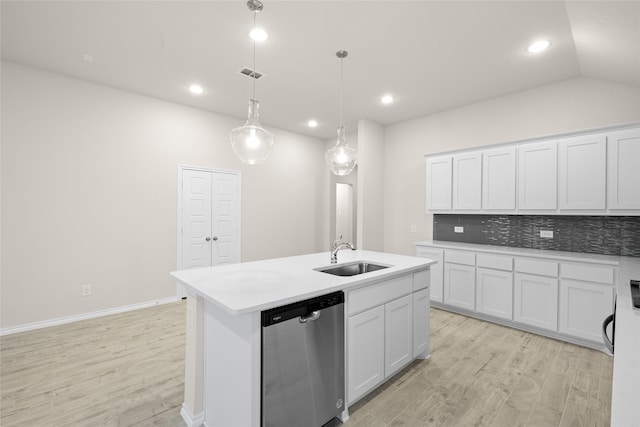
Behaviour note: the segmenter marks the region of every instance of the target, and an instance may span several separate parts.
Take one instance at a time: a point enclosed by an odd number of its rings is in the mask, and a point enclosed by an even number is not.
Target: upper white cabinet
[[[521,210],[554,210],[557,206],[557,141],[542,142],[520,145],[518,148],[518,188],[519,192],[518,201],[518,208]]]
[[[529,142],[514,143],[466,151],[458,151],[427,157],[426,211],[437,213],[495,214],[640,215],[640,127],[622,130],[602,131],[573,136]]]
[[[516,206],[516,146],[510,146],[483,151],[482,156],[482,208],[485,210],[515,210]]]
[[[442,157],[432,157],[427,159],[426,164],[426,183],[427,187],[426,204],[427,211],[447,211],[452,209],[452,160],[451,156],[444,156]]]
[[[481,183],[482,173],[482,154],[478,152],[467,153],[454,155],[452,159],[453,163],[453,197],[452,206],[454,210],[479,210],[481,207],[481,193],[482,187]]]
[[[606,189],[606,163],[607,141],[606,134],[594,134],[559,140],[558,147],[558,207],[562,210],[590,210],[605,209]]]
[[[608,190],[607,207],[614,210],[633,209],[640,209],[640,129],[635,129],[623,130],[609,133],[607,138],[608,140],[608,164],[607,168],[608,184]]]

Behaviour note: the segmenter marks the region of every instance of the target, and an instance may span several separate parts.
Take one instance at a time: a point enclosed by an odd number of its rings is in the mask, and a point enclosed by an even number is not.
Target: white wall
[[[2,62],[2,153],[1,157],[2,215],[1,328],[9,327],[175,296],[175,285],[167,274],[176,268],[177,224],[177,169],[179,164],[237,170],[242,172],[242,257],[243,261],[315,252],[326,247],[326,231],[317,226],[327,209],[324,194],[323,141],[275,129],[276,142],[268,162],[258,166],[243,166],[236,158],[228,142],[229,131],[243,121],[10,63]],[[93,296],[81,297],[81,286],[92,284]]]
[[[402,254],[415,254],[413,242],[432,238],[432,215],[425,213],[425,165],[424,154],[512,141],[631,122],[640,121],[640,88],[616,84],[589,78],[575,78],[561,82],[470,105],[386,127],[384,151],[384,247],[385,251]],[[417,225],[417,233],[410,233],[411,224]]]
[[[383,219],[384,211],[384,177],[382,172],[384,168],[384,131],[382,126],[369,120],[363,119],[358,121],[358,148],[357,211],[357,244],[358,248],[377,251],[384,251]]]

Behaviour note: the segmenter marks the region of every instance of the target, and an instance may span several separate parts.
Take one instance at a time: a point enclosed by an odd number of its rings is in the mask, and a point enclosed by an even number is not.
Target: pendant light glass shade
[[[255,69],[256,43],[254,38],[253,45],[253,69],[250,77],[253,79],[252,84],[252,97],[249,101],[248,119],[244,125],[233,129],[230,134],[230,141],[233,149],[240,161],[245,164],[254,165],[262,163],[268,156],[274,143],[274,137],[272,133],[262,127],[259,121],[259,102],[255,97],[255,90],[256,74]],[[253,29],[256,30],[256,16],[263,8],[263,4],[258,0],[249,0],[246,5],[254,15]]]
[[[337,131],[338,133],[338,139],[336,145],[331,149],[327,150],[325,157],[329,170],[334,174],[340,176],[344,176],[350,174],[356,166],[357,160],[357,151],[346,144],[345,126],[340,126]]]
[[[272,133],[262,127],[259,122],[259,100],[251,99],[249,103],[248,119],[244,125],[233,129],[230,134],[231,145],[234,151],[242,163],[253,165],[260,164],[268,157],[274,142],[274,137]]]
[[[344,176],[350,174],[357,164],[357,150],[348,146],[346,139],[346,135],[345,128],[342,123],[342,119],[343,75],[343,60],[349,53],[342,50],[335,54],[341,61],[340,92],[340,124],[337,130],[338,138],[335,146],[325,152],[325,160],[330,172],[338,176]]]

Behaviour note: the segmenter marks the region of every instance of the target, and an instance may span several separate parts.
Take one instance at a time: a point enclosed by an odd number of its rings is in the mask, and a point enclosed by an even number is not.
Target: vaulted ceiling
[[[340,64],[334,53],[342,48],[350,53],[344,61],[344,119],[348,126],[363,117],[385,125],[583,75],[640,88],[640,1],[286,1],[264,0],[264,10],[257,15],[257,24],[268,32],[269,40],[257,44],[256,70],[265,75],[257,81],[257,97],[261,102],[262,124],[322,138],[334,136],[339,118],[339,86]],[[254,19],[243,0],[225,1],[1,1],[2,59],[129,91],[237,117],[241,123],[246,117],[247,102],[251,95],[251,79],[239,73],[240,68],[252,66],[253,41],[247,36]],[[551,41],[551,47],[541,54],[526,53],[528,44],[542,37]],[[206,89],[200,97],[190,94],[187,87],[196,81]],[[380,95],[392,93],[396,102],[387,106],[380,104]],[[312,117],[320,123],[314,130],[305,125]]]

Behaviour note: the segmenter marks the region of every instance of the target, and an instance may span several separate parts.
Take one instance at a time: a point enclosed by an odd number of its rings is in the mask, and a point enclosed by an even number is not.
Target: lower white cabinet
[[[416,244],[416,255],[434,259],[444,255],[443,274],[439,276],[430,275],[430,289],[443,289],[442,302],[431,297],[431,304],[453,311],[543,334],[571,342],[576,342],[596,348],[604,348],[601,332],[601,321],[613,312],[617,271],[616,265],[604,260],[579,259],[578,253],[573,260],[560,259],[551,253],[547,256],[518,254],[518,248],[474,251],[474,245],[467,247],[461,244],[434,246]],[[417,305],[414,301],[414,316],[418,316]],[[414,325],[414,345],[416,329]]]
[[[347,352],[348,362],[348,403],[353,402],[383,381],[385,376],[385,365],[384,361],[385,349],[385,309],[384,304],[348,318],[348,348]]]
[[[443,250],[434,248],[417,247],[416,256],[419,257],[437,260],[437,263],[430,266],[430,297],[431,301],[443,303],[443,274],[444,268],[443,263],[444,261]]]
[[[444,264],[444,303],[469,310],[475,310],[475,266],[447,263]]]
[[[559,332],[603,343],[601,330],[602,320],[613,312],[613,298],[614,293],[613,286],[603,284],[589,283],[574,280],[560,279],[559,305],[560,304]]]
[[[476,311],[482,313],[510,320],[513,320],[513,274],[509,271],[503,271],[478,267],[476,270]]]
[[[548,277],[519,273],[515,273],[514,280],[514,320],[529,325],[553,331],[557,331],[558,318],[558,279],[554,277]]]
[[[424,357],[426,356],[429,348],[429,325],[430,289],[426,288],[413,294],[413,358]]]
[[[427,357],[429,347],[429,278],[425,270],[412,275],[404,276],[348,292],[347,297],[348,306],[347,315],[347,400],[350,405],[386,380],[417,357]]]
[[[396,372],[413,359],[413,295],[406,296],[385,304],[385,332],[384,336],[385,346],[385,378]]]

